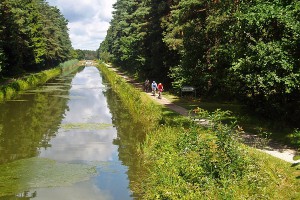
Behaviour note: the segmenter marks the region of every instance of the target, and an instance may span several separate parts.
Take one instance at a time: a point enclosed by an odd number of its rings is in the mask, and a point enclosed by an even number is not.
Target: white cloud
[[[46,0],[50,5],[55,6],[59,8],[61,12],[69,22],[68,26],[69,30],[70,38],[72,42],[74,49],[96,50],[104,39],[106,35],[107,30],[109,27],[109,23],[112,17],[112,13],[113,9],[112,6],[117,0],[57,0]]]

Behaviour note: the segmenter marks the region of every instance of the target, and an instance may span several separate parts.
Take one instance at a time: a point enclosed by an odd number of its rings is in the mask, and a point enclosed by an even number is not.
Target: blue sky
[[[94,50],[98,49],[100,44],[104,39],[106,35],[109,24],[112,17],[112,6],[117,0],[45,0],[52,6],[56,6],[70,23],[68,25],[70,38],[72,42],[72,46],[76,49],[90,50]]]

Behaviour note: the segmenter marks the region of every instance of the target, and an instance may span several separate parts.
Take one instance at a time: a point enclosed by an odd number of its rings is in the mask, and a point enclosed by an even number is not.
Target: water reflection
[[[0,104],[0,164],[14,161],[20,159],[33,157],[39,154],[38,147],[49,147],[49,140],[54,137],[61,121],[64,115],[64,111],[68,109],[66,104],[68,99],[56,98],[52,96],[53,93],[63,95],[67,95],[70,87],[68,84],[72,80],[66,77],[64,86],[58,90],[52,89],[44,93],[32,92],[22,95],[18,100],[10,101]]]
[[[59,129],[56,137],[52,139],[50,143],[53,148],[45,149],[41,149],[40,156],[60,161],[107,161],[111,161],[114,153],[116,152],[116,146],[112,144],[112,140],[117,137],[117,132],[114,127],[106,127],[101,130],[85,130],[84,125],[80,130],[68,129],[66,130],[62,128]],[[67,104],[68,109],[65,113],[65,116],[61,124],[66,124],[73,123],[71,124],[82,123],[80,124],[101,123],[112,124],[111,115],[107,105],[106,98],[103,93],[106,89],[105,85],[103,85],[99,72],[95,67],[87,67],[80,73],[75,76],[71,84],[72,86],[69,91],[70,96],[82,97],[83,98],[70,99]]]
[[[134,193],[132,195],[133,198],[140,199],[143,192],[142,187],[143,183],[143,177],[147,176],[147,170],[143,168],[143,164],[140,162],[143,162],[142,158],[139,156],[140,152],[138,152],[139,146],[145,139],[147,128],[147,124],[142,124],[137,120],[132,117],[123,105],[123,102],[119,100],[118,95],[113,92],[106,92],[107,99],[109,107],[113,117],[113,124],[116,126],[118,135],[116,139],[114,139],[114,144],[118,145],[119,158],[124,165],[128,166],[127,174],[130,181],[129,186]]]
[[[128,187],[128,178],[126,173],[128,168],[119,161],[117,146],[113,144],[113,140],[117,137],[117,130],[112,124],[112,116],[108,107],[106,98],[107,88],[104,84],[97,68],[93,67],[87,67],[80,73],[76,75],[72,81],[72,86],[69,92],[69,96],[83,97],[81,98],[69,99],[67,105],[68,109],[65,113],[65,116],[55,138],[50,141],[51,148],[43,149],[40,150],[40,156],[64,162],[78,162],[96,165],[99,175],[90,180],[73,185],[72,187],[39,189],[34,190],[44,198],[54,199],[82,199],[131,199],[131,193]],[[111,124],[111,126],[106,126],[102,129],[89,129],[84,126],[74,129],[66,129],[64,125],[73,124],[77,123],[90,125],[96,123],[105,124]],[[35,199],[39,199],[37,196]]]
[[[59,200],[70,200],[68,199],[77,200],[82,200],[87,199],[96,200],[112,200],[114,199],[112,195],[111,195],[109,191],[102,190],[94,185],[94,183],[77,183],[79,184],[75,184],[73,187],[69,187],[51,188],[53,189],[45,188],[37,189],[35,194],[44,194],[41,196],[38,195],[33,199],[38,200],[54,200],[52,199]]]
[[[73,199],[103,199],[107,200],[114,199],[131,199],[139,196],[138,193],[133,195],[129,188],[135,188],[140,185],[141,177],[146,174],[141,167],[137,149],[140,142],[144,140],[145,134],[143,129],[144,125],[134,121],[128,113],[115,93],[110,90],[96,67],[87,67],[75,75],[58,79],[42,87],[23,95],[20,100],[25,101],[13,101],[0,105],[0,164],[9,162],[23,158],[37,157],[55,160],[61,163],[78,163],[90,166],[95,166],[98,174],[88,180],[84,180],[68,186],[57,186],[49,184],[49,187],[28,188],[27,192],[19,191],[18,195],[0,197],[7,200],[18,199],[54,199],[58,200]],[[35,169],[40,166],[32,163],[28,168]],[[31,180],[26,180],[32,183],[36,178],[33,173]],[[1,196],[1,183],[0,185],[0,196]]]

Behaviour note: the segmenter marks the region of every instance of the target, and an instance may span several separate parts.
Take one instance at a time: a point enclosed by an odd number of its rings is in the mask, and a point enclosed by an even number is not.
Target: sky
[[[104,39],[106,35],[107,31],[109,27],[109,23],[112,17],[112,6],[117,0],[45,0],[52,6],[56,6],[61,12],[64,16],[69,22],[68,25],[70,38],[74,49],[89,50],[97,50],[100,44]]]

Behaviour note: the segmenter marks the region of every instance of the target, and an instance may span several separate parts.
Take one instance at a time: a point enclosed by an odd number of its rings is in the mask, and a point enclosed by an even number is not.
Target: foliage
[[[167,3],[163,1],[159,2],[153,0],[147,1],[121,0],[123,1],[117,1],[114,5],[113,19],[105,39],[101,44],[99,50],[100,55],[107,52],[111,55],[113,63],[128,71],[135,73],[137,72],[141,78],[160,79],[164,82],[168,79],[167,74],[168,66],[170,62],[173,62],[173,59],[169,57],[170,52],[166,47],[162,40],[162,29],[159,24],[162,16],[165,14],[168,9]]]
[[[61,14],[57,8],[50,6],[43,0],[24,1],[18,0],[3,0],[0,4],[0,15],[1,19],[0,24],[0,63],[2,71],[0,75],[10,76],[22,73],[24,71],[33,71],[46,69],[57,65],[60,63],[70,59],[72,55],[72,48],[70,39],[68,34],[67,21]]]
[[[285,120],[296,125],[300,118],[299,103],[300,92],[299,88],[300,76],[299,66],[300,62],[299,54],[300,50],[300,4],[298,0],[283,1],[285,0],[267,1],[259,0],[245,1],[228,0],[224,1],[182,0],[157,2],[153,0],[149,1],[120,0],[114,5],[115,9],[109,30],[105,39],[100,45],[99,52],[104,54],[108,53],[115,64],[128,71],[138,74],[140,78],[145,77],[156,80],[161,78],[167,85],[171,83],[175,89],[185,85],[194,85],[202,97],[211,98],[217,97],[227,100],[238,100],[251,106],[259,113],[271,118]]]
[[[97,51],[89,50],[84,50],[76,49],[77,57],[78,60],[93,60],[97,59]]]
[[[284,109],[291,113],[290,107],[297,107],[295,100],[299,94],[299,90],[298,86],[300,81],[299,72],[299,58],[295,55],[299,53],[299,44],[300,20],[298,15],[299,11],[299,2],[293,0],[288,6],[283,2],[279,1],[274,4],[270,2],[256,1],[251,7],[246,9],[247,4],[242,4],[243,11],[236,13],[237,23],[232,27],[236,34],[235,49],[240,49],[234,54],[234,58],[231,69],[237,81],[238,85],[237,89],[243,97],[248,99],[252,103],[258,104],[258,108],[263,108],[265,112],[278,117],[287,118]]]
[[[288,137],[290,138],[291,142],[294,146],[299,148],[300,151],[300,130],[298,129],[296,129],[292,132],[294,133],[289,134]]]
[[[109,52],[105,51],[103,52],[101,52],[100,57],[100,58],[103,62],[107,63],[111,62],[112,56]]]
[[[298,198],[297,189],[299,183],[293,181],[294,177],[287,178],[288,174],[296,172],[289,168],[288,164],[280,160],[274,159],[246,147],[239,143],[237,139],[237,133],[233,127],[223,125],[219,122],[229,113],[216,110],[215,114],[209,113],[201,113],[201,116],[208,114],[215,125],[211,128],[206,129],[196,125],[186,128],[171,127],[167,126],[162,127],[148,135],[143,148],[145,162],[145,166],[149,168],[149,176],[143,182],[144,195],[142,199],[247,199],[251,198],[256,199],[269,199],[276,198],[280,199],[293,198]],[[285,182],[289,179],[289,185]]]

